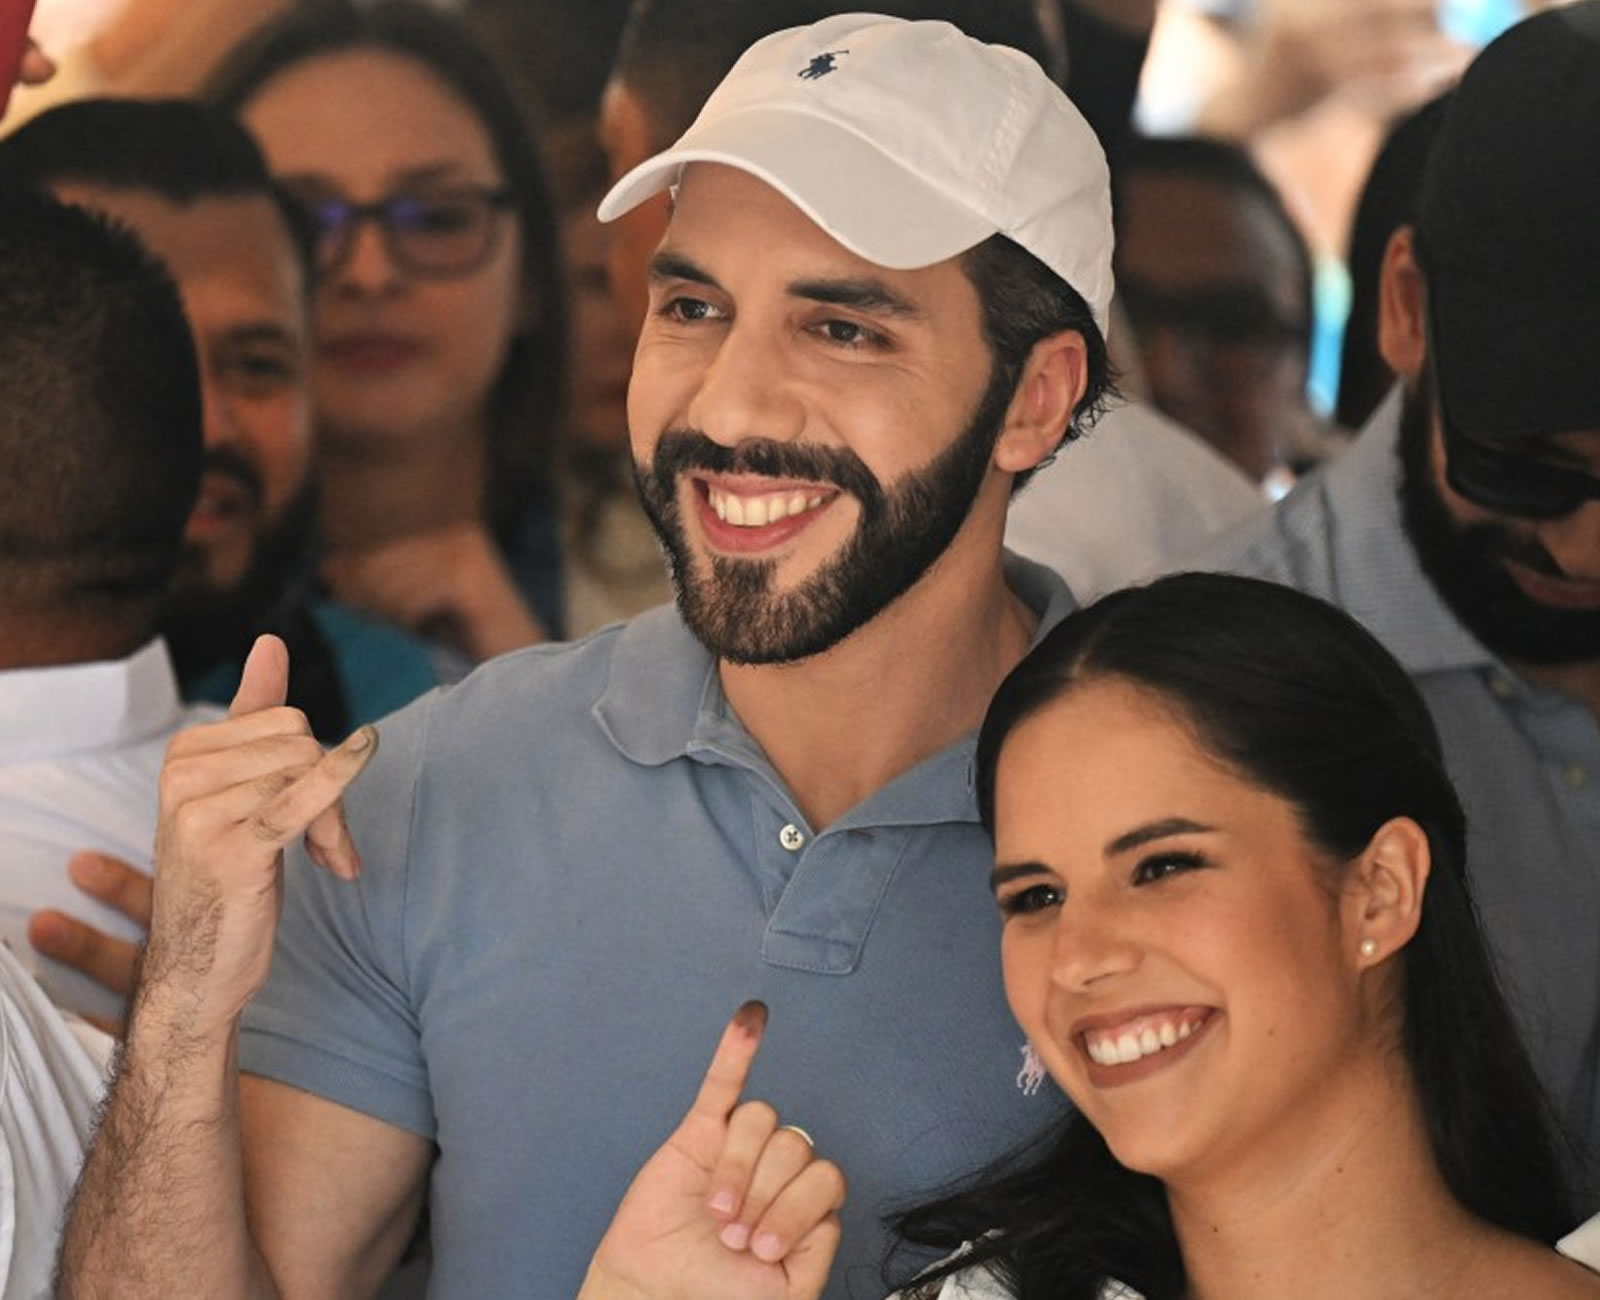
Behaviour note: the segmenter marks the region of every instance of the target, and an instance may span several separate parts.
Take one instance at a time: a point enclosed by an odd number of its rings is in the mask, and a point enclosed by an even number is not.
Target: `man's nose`
[[[203,430],[204,446],[214,447],[237,443],[240,439],[239,428],[231,399],[216,383],[202,384]]]
[[[709,357],[686,414],[690,425],[715,441],[730,447],[752,438],[786,442],[800,437],[805,427],[805,407],[795,396],[788,372],[789,359],[784,344],[769,331],[741,325],[736,319],[724,332],[713,355]]]

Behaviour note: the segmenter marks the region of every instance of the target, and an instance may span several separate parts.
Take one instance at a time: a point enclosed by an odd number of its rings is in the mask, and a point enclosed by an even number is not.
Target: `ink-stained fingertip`
[[[742,1004],[733,1017],[733,1023],[746,1034],[753,1037],[758,1036],[764,1031],[769,1017],[769,1012],[765,1003],[757,999],[752,999]]]

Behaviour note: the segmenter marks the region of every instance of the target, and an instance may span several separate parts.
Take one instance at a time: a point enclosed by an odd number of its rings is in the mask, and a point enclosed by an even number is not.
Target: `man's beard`
[[[221,665],[241,661],[258,633],[273,622],[274,616],[289,605],[307,598],[314,586],[316,497],[309,478],[280,514],[259,535],[249,568],[239,582],[228,588],[215,587],[206,577],[205,557],[197,552],[187,559],[159,613],[157,629],[167,642],[179,680],[185,690]]]
[[[650,466],[634,465],[643,504],[666,550],[682,616],[693,633],[717,657],[738,664],[789,663],[827,651],[882,612],[926,573],[951,544],[977,500],[1013,390],[1012,376],[997,366],[967,428],[933,461],[886,490],[860,458],[848,449],[753,439],[728,448],[691,429],[668,430],[659,439]],[[744,473],[833,485],[858,501],[860,520],[844,549],[788,593],[773,591],[777,561],[712,556],[709,576],[698,572],[681,515],[677,489],[681,477],[695,470],[712,473]]]
[[[1502,561],[1513,560],[1538,573],[1561,577],[1561,569],[1537,541],[1492,521],[1462,525],[1451,513],[1434,478],[1430,457],[1433,402],[1432,387],[1426,376],[1415,389],[1407,389],[1402,410],[1399,447],[1402,471],[1400,495],[1405,529],[1427,577],[1456,617],[1484,646],[1505,659],[1536,664],[1560,664],[1600,658],[1600,612],[1551,607],[1531,599],[1504,570]]]

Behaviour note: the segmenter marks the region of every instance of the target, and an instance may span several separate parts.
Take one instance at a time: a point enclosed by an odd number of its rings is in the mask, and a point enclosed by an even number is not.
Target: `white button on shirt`
[[[805,835],[798,827],[791,823],[784,825],[779,834],[779,841],[782,847],[791,852],[797,852],[805,846]]]
[[[66,863],[74,852],[85,849],[109,853],[149,868],[156,824],[158,775],[168,739],[181,727],[222,716],[214,706],[183,706],[165,644],[155,640],[124,661],[0,671],[0,845],[4,845],[4,870],[0,872],[0,939],[59,1006],[84,1014],[115,1018],[121,1014],[119,999],[78,973],[41,957],[26,940],[27,919],[36,910],[53,907],[130,941],[143,937],[123,916],[85,896],[68,880]]]

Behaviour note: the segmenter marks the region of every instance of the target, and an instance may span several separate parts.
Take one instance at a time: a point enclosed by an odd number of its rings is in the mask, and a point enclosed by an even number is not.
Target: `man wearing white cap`
[[[631,1174],[674,1125],[698,1083],[705,1050],[734,1006],[759,996],[774,1017],[755,1085],[843,1156],[853,1188],[835,1294],[876,1281],[883,1209],[988,1160],[1047,1119],[1057,1101],[1018,1087],[1019,1046],[1000,989],[986,845],[969,782],[973,730],[996,683],[1072,602],[1048,572],[1002,558],[1008,495],[1102,399],[1111,235],[1106,167],[1088,126],[1033,62],[944,25],[849,15],[767,38],[747,53],[678,145],[627,175],[601,208],[607,218],[670,186],[675,213],[652,267],[651,301],[628,404],[640,488],[672,559],[679,602],[579,643],[506,657],[388,721],[370,774],[344,793],[374,749],[366,731],[323,756],[280,702],[287,666],[278,644],[258,645],[228,721],[175,748],[168,764],[154,927],[123,1066],[67,1232],[64,1294],[365,1296],[379,1284],[429,1202],[435,1297],[571,1296]],[[310,853],[290,852],[272,966],[278,851],[305,831]]]

